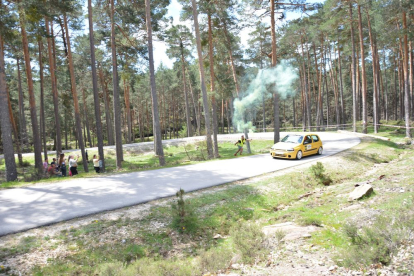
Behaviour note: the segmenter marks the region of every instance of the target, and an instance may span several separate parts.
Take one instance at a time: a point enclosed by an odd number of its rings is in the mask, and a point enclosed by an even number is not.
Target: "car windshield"
[[[301,143],[303,140],[303,136],[299,135],[288,135],[284,137],[281,141],[281,142],[290,143],[296,143],[294,144]]]

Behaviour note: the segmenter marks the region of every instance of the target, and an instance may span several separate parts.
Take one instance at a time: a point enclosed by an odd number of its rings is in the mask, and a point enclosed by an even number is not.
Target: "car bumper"
[[[292,159],[296,158],[296,152],[286,152],[276,151],[272,151],[271,150],[270,155],[275,158]]]

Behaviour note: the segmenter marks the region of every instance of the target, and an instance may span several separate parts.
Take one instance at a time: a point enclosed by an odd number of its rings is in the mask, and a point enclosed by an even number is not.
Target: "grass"
[[[212,190],[186,194],[185,199],[198,218],[195,231],[179,233],[173,224],[173,211],[166,199],[161,204],[152,206],[147,214],[136,218],[121,217],[115,220],[96,220],[86,225],[67,229],[54,236],[39,236],[11,244],[6,244],[1,248],[0,263],[11,257],[33,252],[37,246],[45,251],[52,250],[58,246],[65,248],[68,252],[65,256],[49,260],[47,265],[38,265],[32,271],[32,275],[58,275],[62,274],[95,275],[199,275],[227,271],[232,262],[249,264],[254,263],[265,266],[269,243],[260,230],[262,226],[291,221],[301,225],[312,225],[320,227],[320,231],[315,232],[309,240],[310,244],[317,245],[336,255],[337,264],[348,267],[367,267],[374,262],[387,263],[390,255],[406,237],[405,229],[414,229],[412,209],[414,191],[404,193],[392,192],[382,195],[386,189],[394,189],[414,182],[414,173],[411,169],[414,164],[410,151],[387,141],[363,137],[361,144],[339,155],[334,164],[328,162],[324,163],[325,172],[333,181],[329,188],[319,184],[309,169],[301,169],[300,175],[294,169],[282,175],[264,177],[256,181],[243,184],[228,184]],[[379,216],[369,216],[370,220],[355,220],[355,214],[341,209],[351,205],[346,196],[353,188],[353,184],[373,178],[372,184],[377,193],[360,201],[367,210],[380,211]],[[276,238],[278,245],[286,233],[278,233]],[[377,172],[374,168],[380,164],[385,167]],[[311,192],[309,198],[300,196]],[[396,221],[392,225],[383,221]],[[228,153],[232,155],[232,148],[228,148]],[[219,233],[222,238],[213,238]],[[386,175],[380,180],[378,175]],[[370,250],[374,244],[375,250]]]
[[[124,160],[122,163],[123,168],[119,170],[116,169],[116,156],[114,150],[105,150],[105,157],[106,171],[105,175],[119,173],[142,171],[156,169],[160,168],[157,157],[152,153],[142,153],[132,149],[124,152]],[[163,168],[194,164],[208,161],[205,143],[201,142],[193,144],[177,146],[164,146],[164,153],[167,165]],[[45,176],[41,179],[33,179],[34,169],[34,157],[25,157],[24,162],[31,165],[23,167],[18,167],[18,181],[8,182],[4,182],[4,178],[0,175],[0,188],[10,188],[29,185],[36,183],[47,183],[65,181],[66,177],[53,177],[49,178]],[[222,142],[219,146],[220,157],[219,160],[237,158],[233,154],[237,149],[232,142]],[[255,140],[251,145],[252,155],[256,154],[267,153],[269,148],[273,145],[272,141]],[[95,177],[100,176],[95,173],[91,160],[88,165],[89,172],[84,172],[82,163],[79,161],[78,168],[79,174],[75,178],[90,177]],[[90,158],[94,155],[99,153],[96,151],[87,151]],[[0,162],[0,172],[5,170],[4,161],[2,165]],[[245,148],[244,155],[249,156]],[[66,157],[74,153],[65,153]]]

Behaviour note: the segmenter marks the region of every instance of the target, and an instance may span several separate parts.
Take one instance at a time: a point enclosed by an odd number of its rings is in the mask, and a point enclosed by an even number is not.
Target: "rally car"
[[[300,160],[303,156],[307,156],[317,154],[321,155],[323,151],[323,146],[322,142],[320,138],[317,134],[309,133],[303,134],[289,134],[284,137],[281,141],[273,145],[270,151],[270,153],[273,158],[296,159]]]

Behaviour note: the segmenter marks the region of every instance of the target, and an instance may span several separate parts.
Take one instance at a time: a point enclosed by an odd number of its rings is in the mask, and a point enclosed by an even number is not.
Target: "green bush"
[[[251,263],[257,258],[266,254],[267,254],[267,250],[265,246],[265,242],[266,240],[265,235],[257,224],[253,223],[245,223],[243,224],[237,224],[231,228],[230,233],[233,239],[234,246],[240,253],[242,257],[242,261],[245,263]]]
[[[183,197],[185,192],[182,188],[176,194],[177,199],[172,205],[172,214],[173,218],[172,223],[172,228],[176,229],[181,233],[193,233],[197,231],[198,227],[198,219],[195,214],[193,209],[189,202],[186,202]]]
[[[125,275],[124,272],[124,266],[121,262],[118,262],[114,263],[106,263],[99,265],[95,271],[95,274],[101,276],[112,276]]]
[[[373,224],[360,229],[354,224],[346,224],[343,228],[343,232],[350,242],[350,246],[342,251],[339,257],[343,261],[339,264],[350,268],[360,268],[362,265],[367,267],[372,264],[380,263],[387,266],[391,260],[391,254],[394,253],[404,240],[408,238],[414,225],[414,211],[409,212],[405,211],[392,218],[383,216],[377,218]]]
[[[25,160],[23,160],[21,167],[27,167],[31,166],[31,163],[29,161]]]
[[[299,223],[304,226],[309,226],[311,225],[319,227],[322,225],[322,221],[318,218],[312,217],[304,217],[299,220]]]
[[[135,275],[146,276],[186,276],[199,275],[198,269],[194,267],[191,263],[184,261],[173,261],[175,260],[167,261],[166,260],[160,261],[156,261],[149,259],[143,259],[138,261],[132,265],[131,270],[135,271]]]
[[[332,178],[331,180],[330,176],[325,174],[325,169],[322,163],[321,162],[317,162],[316,165],[312,165],[310,169],[311,173],[318,183],[323,185],[328,186],[332,183]]]
[[[126,263],[130,263],[132,261],[140,258],[145,256],[145,251],[143,247],[135,244],[129,244],[123,251],[123,259]]]
[[[226,269],[230,265],[232,257],[233,257],[233,253],[231,249],[227,247],[222,247],[218,248],[214,248],[207,251],[205,251],[201,252],[199,261],[201,270],[206,273],[207,272],[214,273],[220,270]]]

